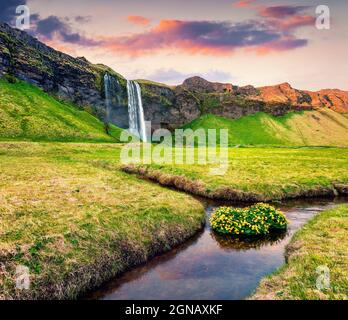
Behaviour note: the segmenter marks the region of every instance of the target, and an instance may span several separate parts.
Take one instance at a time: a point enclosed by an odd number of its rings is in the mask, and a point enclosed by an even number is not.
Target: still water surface
[[[131,299],[158,300],[156,299],[172,300],[233,299],[244,299],[253,293],[261,279],[281,266],[285,261],[284,255],[286,246],[289,242],[294,232],[315,215],[340,203],[348,203],[348,198],[340,198],[333,200],[324,199],[293,201],[284,202],[278,206],[286,215],[290,222],[287,232],[268,239],[253,241],[234,240],[228,237],[218,236],[212,231],[208,220],[212,211],[218,204],[206,204],[207,222],[205,229],[195,237],[184,244],[163,255],[156,257],[144,265],[135,268],[112,280],[86,297],[88,299],[110,299],[114,300]]]

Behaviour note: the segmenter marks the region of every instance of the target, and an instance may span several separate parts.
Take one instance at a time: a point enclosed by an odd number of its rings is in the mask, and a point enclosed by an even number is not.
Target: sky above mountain
[[[132,0],[128,1],[106,0],[62,0],[58,1],[36,0],[1,0],[0,9],[0,20],[14,25],[15,9],[19,4],[26,4],[31,12],[31,26],[29,32],[52,47],[75,56],[85,56],[90,62],[107,64],[128,78],[144,78],[176,85],[189,76],[200,75],[211,81],[230,82],[239,85],[251,84],[256,86],[290,82],[294,87],[316,90],[322,88],[339,88],[348,90],[346,79],[348,66],[345,60],[348,53],[348,43],[347,2],[338,0],[324,2],[312,0],[303,1],[287,0],[262,1],[252,0],[175,0]],[[323,4],[329,5],[331,16],[331,30],[320,30],[316,28],[316,7]]]

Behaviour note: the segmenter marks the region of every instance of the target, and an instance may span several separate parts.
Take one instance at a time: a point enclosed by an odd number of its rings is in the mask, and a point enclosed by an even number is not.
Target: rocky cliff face
[[[180,86],[174,87],[170,87],[160,84],[156,84],[146,81],[139,81],[142,89],[142,93],[145,116],[145,120],[151,120],[153,129],[161,128],[174,129],[194,120],[201,115],[200,102],[193,93]]]
[[[342,113],[348,113],[348,92],[339,90],[324,90],[315,92],[296,90],[286,83],[275,86],[256,88],[252,86],[237,87],[231,84],[213,83],[199,77],[193,77],[184,81],[182,85],[172,87],[144,80],[139,80],[142,92],[145,120],[151,121],[154,129],[161,127],[173,129],[190,122],[206,112],[230,118],[237,118],[250,114],[262,111],[276,115],[281,115],[293,110],[304,110],[322,108],[329,108]],[[10,75],[38,86],[44,90],[61,99],[66,99],[95,114],[102,120],[106,120],[106,105],[104,87],[104,76],[107,72],[113,79],[113,89],[109,111],[109,121],[123,128],[128,128],[128,108],[126,80],[120,75],[106,66],[92,64],[83,58],[74,58],[49,47],[24,32],[12,28],[5,24],[0,24],[0,76]]]
[[[231,84],[213,83],[199,77],[193,77],[184,81],[183,84],[175,87],[165,87],[159,89],[161,85],[157,84],[151,85],[144,83],[141,85],[146,93],[145,108],[148,117],[153,119],[156,124],[166,127],[173,128],[180,126],[193,120],[202,114],[207,113],[234,119],[247,115],[259,112],[264,112],[279,116],[291,111],[310,110],[324,108],[329,108],[337,112],[344,113],[348,113],[348,92],[339,90],[322,90],[318,92],[303,91],[292,88],[290,84],[284,83],[279,85],[256,88],[252,86],[237,87]]]
[[[232,116],[235,114],[243,114],[242,110],[238,111],[243,106],[248,114],[254,110],[263,111],[277,115],[293,110],[307,110],[327,107],[341,113],[348,113],[348,92],[335,89],[328,89],[315,92],[307,91],[303,91],[292,88],[290,84],[284,83],[279,85],[256,88],[252,86],[239,87],[226,84],[212,83],[208,82],[203,86],[206,81],[202,78],[199,82],[196,77],[185,81],[182,86],[188,87],[187,83],[190,84],[189,89],[193,92],[200,93],[200,96],[205,95],[212,99],[219,97],[220,101],[215,102],[216,109],[221,108],[225,110],[220,112],[226,115],[226,108],[227,109],[238,109],[230,111]],[[215,110],[215,114],[219,114],[220,110]],[[214,103],[210,103],[210,106],[214,105]]]
[[[10,75],[33,84],[54,95],[61,99],[66,99],[80,106],[89,110],[103,120],[105,115],[104,75],[107,72],[117,79],[118,84],[118,99],[112,109],[111,119],[116,120],[116,124],[122,125],[128,122],[126,80],[109,68],[103,65],[93,65],[83,58],[74,58],[70,56],[52,49],[26,33],[10,27],[6,24],[0,24],[0,75]]]
[[[324,89],[326,90],[321,90],[318,92],[311,92],[307,91],[307,93],[311,96],[312,100],[312,105],[316,107],[326,107],[340,113],[348,113],[348,91],[344,91],[336,89]]]
[[[234,90],[238,87],[233,87],[233,85],[231,84],[226,84],[214,82],[210,82],[200,77],[196,76],[187,79],[183,82],[182,87],[190,91],[192,91],[202,93],[217,93],[230,92],[234,92]]]
[[[296,90],[290,86],[287,82],[279,85],[259,88],[261,100],[266,102],[281,103],[286,103],[298,109],[308,109],[329,108],[337,112],[344,113],[348,113],[348,92],[335,89],[329,89],[316,92]]]

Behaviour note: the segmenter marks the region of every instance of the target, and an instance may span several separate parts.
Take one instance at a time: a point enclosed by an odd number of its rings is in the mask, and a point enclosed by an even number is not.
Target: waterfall
[[[131,133],[139,137],[143,142],[147,142],[144,114],[142,102],[141,91],[140,85],[136,81],[127,80],[128,103],[129,123],[129,129]]]
[[[109,123],[110,119],[110,111],[112,104],[111,84],[111,80],[112,81],[108,73],[105,73],[104,78],[104,85],[105,97],[106,111],[105,122],[108,123]]]
[[[141,91],[140,85],[136,81],[127,80],[128,106],[129,130],[131,133],[140,138],[143,142],[147,142],[144,114],[142,102]],[[118,91],[122,89],[120,89],[120,85],[117,79],[105,72],[104,77],[105,105],[105,117],[104,121],[107,123],[111,122],[110,115],[113,110],[121,103],[123,103],[119,101]]]

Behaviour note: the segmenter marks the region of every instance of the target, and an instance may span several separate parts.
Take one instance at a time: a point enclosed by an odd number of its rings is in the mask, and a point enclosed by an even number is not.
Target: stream
[[[206,216],[207,222],[205,228],[200,233],[190,240],[167,253],[156,257],[145,264],[134,268],[115,278],[88,295],[85,299],[128,300],[235,300],[244,299],[251,295],[257,287],[261,279],[266,275],[274,271],[285,263],[285,248],[295,231],[305,224],[309,219],[320,212],[331,208],[338,204],[348,202],[348,198],[338,198],[334,199],[308,199],[285,201],[275,205],[285,213],[289,221],[287,232],[275,235],[266,239],[250,241],[233,239],[227,236],[219,236],[210,229],[209,218],[214,208],[223,204],[215,202],[206,202]]]

